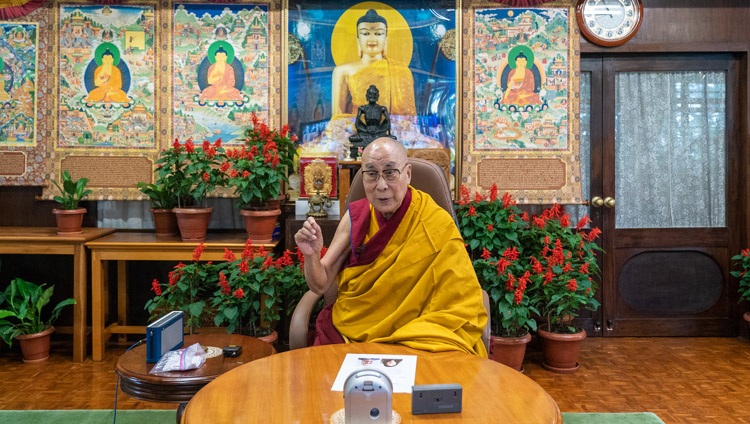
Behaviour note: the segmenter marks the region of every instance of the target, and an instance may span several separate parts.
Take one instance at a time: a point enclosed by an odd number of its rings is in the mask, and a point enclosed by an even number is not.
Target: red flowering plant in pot
[[[200,145],[196,146],[190,138],[183,145],[176,138],[171,149],[166,149],[162,151],[159,158],[156,162],[157,181],[161,182],[163,186],[176,193],[177,207],[173,209],[177,216],[181,236],[184,241],[204,241],[212,209],[206,206],[206,200],[217,188],[226,187],[228,177],[226,172],[229,166],[225,159],[225,152],[220,138],[213,143],[205,141]]]
[[[586,331],[575,326],[573,320],[581,309],[596,310],[600,305],[595,296],[596,284],[592,277],[599,273],[596,253],[602,249],[594,242],[602,232],[597,228],[583,230],[591,222],[586,215],[572,229],[569,216],[561,205],[556,204],[536,216],[528,217],[529,227],[522,240],[525,254],[528,256],[532,271],[530,277],[534,282],[531,297],[534,304],[538,307],[540,314],[546,322],[538,328],[537,333],[540,340],[544,357],[543,366],[549,370],[561,373],[572,373],[578,369],[578,357],[581,347],[581,342],[586,336]]]
[[[274,226],[280,211],[280,205],[278,201],[282,191],[282,183],[288,182],[288,170],[292,169],[297,149],[296,136],[289,133],[289,128],[285,124],[280,131],[271,128],[252,113],[252,127],[246,130],[242,147],[228,149],[226,153],[227,158],[228,188],[237,197],[241,215],[245,218],[245,223],[248,236],[258,243],[266,243],[271,241]]]
[[[306,285],[297,255],[287,250],[278,258],[261,246],[254,246],[249,238],[240,256],[225,248],[224,260],[216,263],[200,261],[203,250],[202,243],[193,251],[193,262],[189,264],[178,263],[170,273],[168,283],[160,283],[157,278],[151,283],[155,296],[147,302],[146,307],[154,320],[170,310],[181,310],[185,312],[187,323],[191,329],[199,327],[222,327],[229,333],[240,333],[262,338],[270,342],[276,341],[276,335],[273,328],[287,304],[294,305],[303,296]]]
[[[738,293],[739,291],[740,301],[750,302],[750,247],[741,251],[740,254],[736,255],[731,258],[735,266],[740,268],[740,270],[735,270],[730,272],[732,276],[739,278]],[[743,318],[750,324],[750,312],[745,312]]]
[[[185,312],[185,323],[192,335],[194,328],[204,327],[212,322],[213,314],[210,310],[210,299],[219,278],[219,272],[225,265],[208,261],[200,261],[205,246],[201,244],[194,248],[192,262],[186,264],[179,262],[168,275],[168,281],[162,284],[157,278],[152,281],[151,289],[156,295],[145,303],[145,309],[150,313],[152,321],[173,310],[179,310]]]
[[[528,259],[522,255],[523,246],[519,243],[527,229],[527,223],[521,219],[522,213],[508,192],[499,199],[497,185],[492,185],[488,196],[477,192],[472,198],[466,186],[461,187],[457,214],[460,228],[469,252],[475,256],[473,266],[482,287],[489,295],[492,330],[491,358],[518,370],[522,370],[526,346],[531,340],[530,330],[534,331],[537,327],[534,317],[539,312],[526,292],[530,284],[530,265]]]

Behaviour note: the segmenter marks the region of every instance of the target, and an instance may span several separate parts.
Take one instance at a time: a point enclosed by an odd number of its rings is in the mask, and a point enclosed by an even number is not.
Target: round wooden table
[[[285,352],[260,359],[223,374],[198,392],[188,404],[182,418],[182,424],[263,423],[328,423],[332,414],[344,407],[343,393],[330,390],[347,353],[417,355],[417,370],[415,380],[416,385],[452,383],[462,384],[463,392],[463,407],[460,413],[429,415],[411,415],[411,394],[397,393],[393,395],[393,409],[401,415],[403,423],[419,422],[462,423],[500,423],[507,424],[562,423],[562,416],[556,403],[539,385],[521,373],[494,361],[458,352],[433,353],[411,349],[400,345],[357,343],[312,347]]]
[[[255,360],[266,357],[275,353],[274,347],[270,344],[255,338],[236,334],[217,333],[185,336],[183,348],[199,342],[203,346],[211,346],[221,348],[230,345],[242,345],[242,355],[232,358],[221,356],[210,358],[199,368],[186,371],[173,371],[155,374],[148,374],[155,364],[146,363],[146,348],[145,344],[136,347],[124,353],[118,360],[114,368],[120,379],[120,386],[123,392],[134,398],[148,401],[180,403],[177,413],[179,421],[185,403],[189,401],[199,390],[219,376],[226,372]]]

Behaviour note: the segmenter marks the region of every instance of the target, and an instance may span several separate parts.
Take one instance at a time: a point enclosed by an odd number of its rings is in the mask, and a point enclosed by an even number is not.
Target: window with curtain
[[[617,196],[616,228],[658,228],[725,227],[726,204],[726,72],[623,72],[616,74],[615,169],[615,188]]]

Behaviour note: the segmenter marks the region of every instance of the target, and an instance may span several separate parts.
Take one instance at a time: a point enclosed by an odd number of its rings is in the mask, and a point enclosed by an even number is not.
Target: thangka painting
[[[29,22],[0,22],[0,184],[12,183],[23,184],[40,183],[40,172],[36,172],[36,176],[29,175],[29,171],[39,167],[41,153],[37,148],[37,113],[38,71],[38,24]]]
[[[498,7],[497,3],[475,1],[462,11],[466,29],[470,28],[463,38],[463,65],[469,76],[464,82],[466,120],[464,126],[462,181],[470,190],[487,191],[495,183],[501,192],[509,192],[521,203],[581,203],[578,114],[579,66],[577,29],[573,11],[568,2],[545,3],[543,8],[526,8]]]
[[[269,26],[269,6],[265,4],[233,4],[182,3],[174,5],[173,49],[174,76],[173,81],[173,125],[174,137],[183,140],[191,138],[196,142],[221,140],[225,144],[241,144],[245,130],[251,123],[251,115],[254,111],[262,121],[269,122],[271,75],[273,68],[271,60],[272,41]]]
[[[343,161],[348,150],[343,143],[357,132],[355,125],[359,107],[369,104],[367,93],[371,84],[377,86],[376,105],[387,107],[390,123],[390,132],[408,148],[450,148],[455,154],[456,142],[456,17],[455,1],[415,0],[372,1],[360,2],[346,0],[312,4],[299,0],[291,0],[289,4],[288,39],[288,97],[287,119],[291,130],[301,138],[303,154],[308,156],[333,154]]]
[[[52,179],[58,179],[63,169],[69,171],[74,178],[87,177],[94,192],[89,198],[109,199],[128,198],[124,193],[135,192],[136,182],[152,180],[152,163],[160,146],[156,115],[162,112],[159,108],[159,92],[163,84],[158,81],[155,71],[159,68],[158,52],[162,49],[155,32],[161,19],[154,4],[146,1],[136,5],[110,4],[59,3],[56,27],[58,32],[57,63],[59,67],[57,121],[57,138],[54,144],[53,168]]]
[[[156,144],[154,115],[155,109],[155,10],[153,6],[91,5],[62,5],[60,9],[60,44],[59,48],[60,66],[59,148],[104,149],[153,149]]]

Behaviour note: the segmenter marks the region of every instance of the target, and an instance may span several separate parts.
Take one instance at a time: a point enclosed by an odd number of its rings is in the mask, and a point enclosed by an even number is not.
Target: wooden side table
[[[94,361],[102,361],[106,341],[111,334],[145,334],[145,326],[127,326],[127,285],[126,262],[130,260],[145,261],[191,261],[194,249],[201,243],[195,242],[183,242],[179,236],[169,237],[158,237],[152,232],[118,232],[85,244],[91,251],[92,277],[92,341],[93,349],[92,356]],[[230,249],[238,256],[244,248],[247,237],[246,232],[218,233],[209,232],[203,244],[205,248],[200,260],[211,261],[224,261],[224,248]],[[105,309],[107,302],[106,294],[108,261],[117,261],[117,283],[118,321],[108,326],[105,325]],[[261,245],[269,250],[273,249],[277,242]]]
[[[225,333],[223,334],[196,334],[185,337],[183,348],[199,342],[202,346],[211,346],[221,348],[230,345],[243,346],[241,355],[231,358],[221,356],[210,358],[199,368],[186,371],[173,371],[155,374],[148,373],[155,364],[146,364],[146,348],[145,344],[136,347],[124,353],[118,360],[115,366],[115,370],[120,379],[120,387],[123,392],[134,398],[149,401],[157,402],[180,403],[177,412],[177,423],[179,423],[185,405],[200,389],[220,375],[239,366],[276,353],[272,345],[252,337]]]
[[[86,357],[86,337],[87,287],[87,253],[85,247],[85,243],[115,232],[115,229],[83,227],[81,234],[74,234],[58,235],[56,228],[44,227],[1,227],[0,232],[0,254],[59,255],[73,255],[73,295],[75,299],[73,325],[73,361],[82,363]]]

